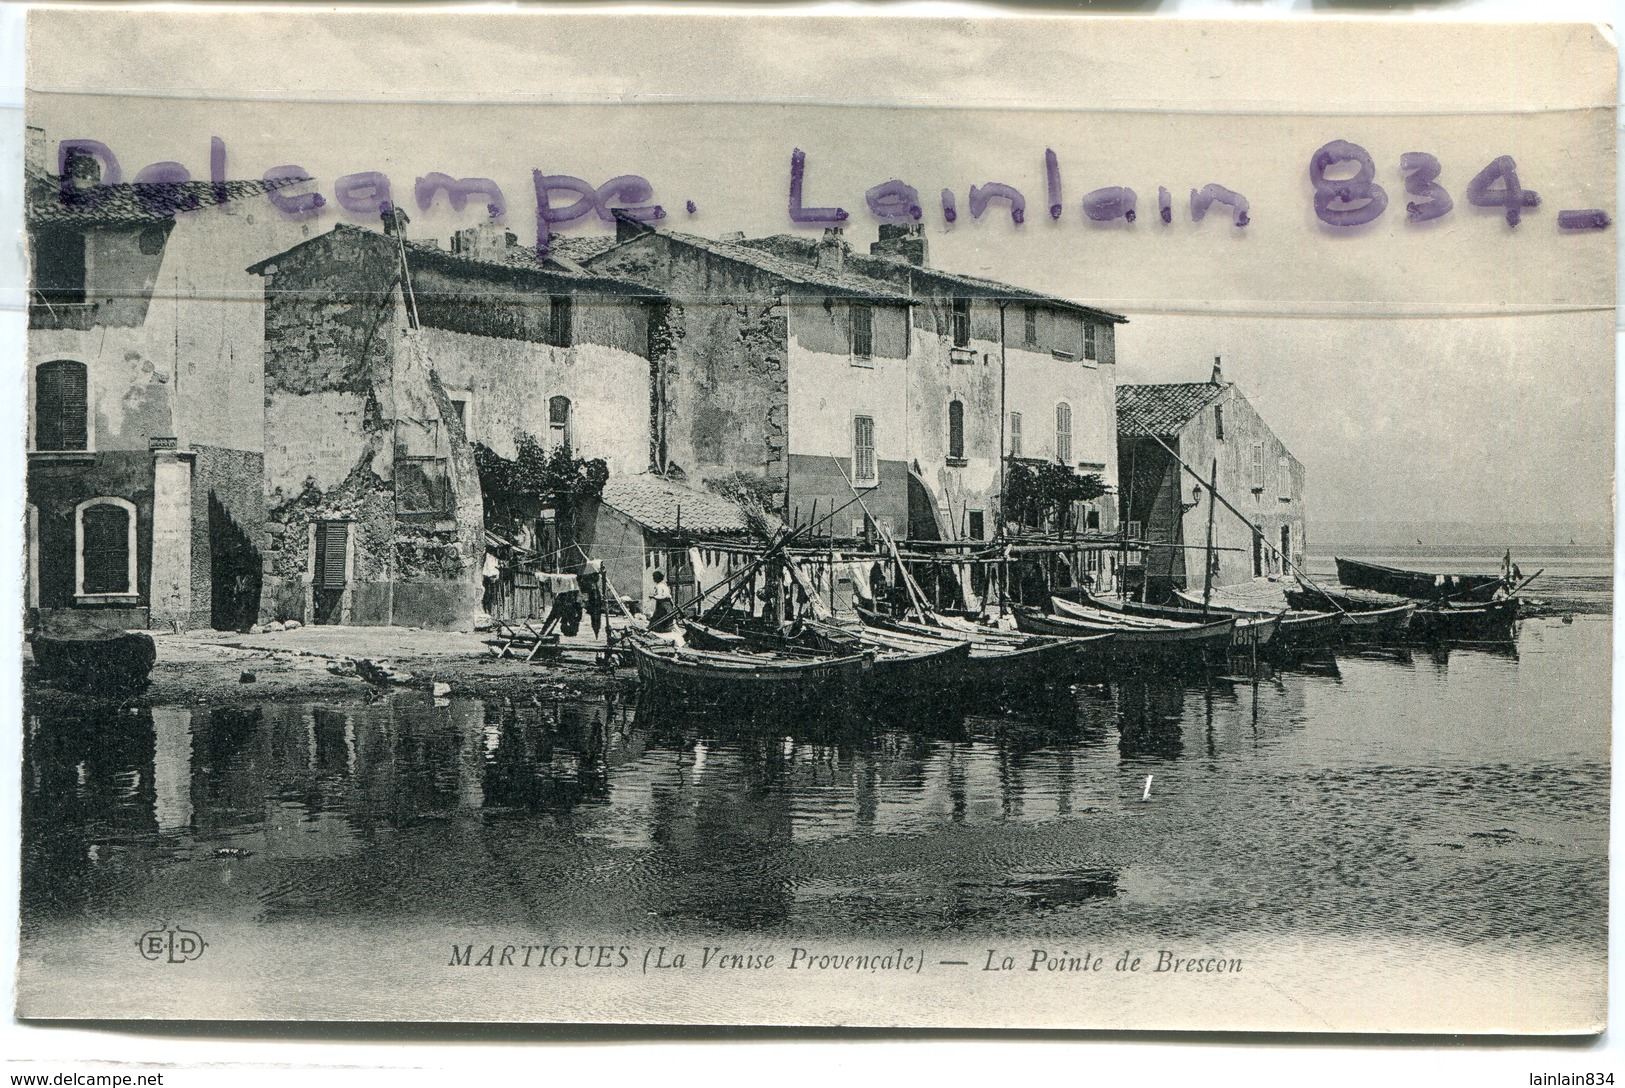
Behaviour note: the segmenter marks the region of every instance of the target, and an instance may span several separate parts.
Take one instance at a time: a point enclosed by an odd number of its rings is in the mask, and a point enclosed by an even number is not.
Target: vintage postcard
[[[1598,25],[1093,19],[985,12],[957,17],[173,10],[42,8],[29,15],[25,174],[28,299],[25,554],[19,1013],[20,1017],[727,1024],[1585,1034],[1605,1028],[1613,543],[1616,45]]]

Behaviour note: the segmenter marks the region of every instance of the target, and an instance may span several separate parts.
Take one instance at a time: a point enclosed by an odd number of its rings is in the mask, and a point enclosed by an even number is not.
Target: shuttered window
[[[1064,401],[1056,405],[1056,420],[1055,451],[1057,460],[1064,464],[1069,464],[1072,459],[1072,413],[1070,405]]]
[[[1038,342],[1038,308],[1033,305],[1026,305],[1023,309],[1024,331],[1024,344],[1036,346]]]
[[[1086,322],[1084,326],[1084,347],[1083,356],[1085,360],[1095,361],[1099,358],[1098,349],[1097,327],[1094,323]]]
[[[1281,500],[1290,500],[1292,492],[1290,466],[1288,458],[1280,456],[1277,463],[1277,474],[1278,496]]]
[[[954,347],[964,347],[969,345],[971,336],[971,299],[963,297],[953,299],[952,320],[952,342]]]
[[[82,451],[88,449],[88,386],[86,365],[73,361],[62,360],[41,364],[36,371],[35,426],[35,449],[43,451]]]
[[[131,513],[126,507],[108,502],[98,502],[84,508],[81,515],[81,551],[83,566],[82,593],[88,595],[134,593],[135,589],[131,582],[131,560],[130,545]]]
[[[1261,491],[1265,488],[1264,469],[1264,450],[1263,443],[1254,443],[1252,452],[1253,456],[1252,487],[1254,491]]]
[[[869,416],[855,416],[854,421],[853,462],[854,483],[871,484],[878,482],[878,476],[875,445],[875,426],[873,418]]]
[[[553,448],[566,447],[573,448],[572,419],[572,404],[570,398],[563,396],[555,396],[549,399],[549,425],[550,443]]]
[[[1022,456],[1022,414],[1018,412],[1011,412],[1009,428],[1010,435],[1009,448],[1010,456],[1018,458]]]
[[[331,590],[344,588],[346,584],[346,559],[349,525],[343,522],[318,522],[316,529],[315,584],[317,588]]]
[[[550,303],[549,341],[554,346],[567,347],[573,345],[573,299],[567,295],[551,296]]]
[[[869,358],[873,352],[873,308],[866,304],[852,304],[851,309],[851,349],[854,356],[861,358]]]
[[[948,458],[953,459],[963,459],[965,455],[964,430],[964,410],[963,401],[953,400],[948,405]]]

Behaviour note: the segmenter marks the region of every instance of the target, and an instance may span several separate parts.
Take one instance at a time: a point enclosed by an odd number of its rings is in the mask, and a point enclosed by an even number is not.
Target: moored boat
[[[1261,649],[1270,644],[1279,627],[1280,619],[1285,610],[1275,613],[1246,613],[1216,608],[1210,605],[1207,612],[1209,620],[1232,618],[1236,621],[1232,634],[1232,647],[1240,650]],[[1196,609],[1163,605],[1149,605],[1115,598],[1089,596],[1086,605],[1132,617],[1157,619],[1183,623],[1199,623],[1204,621],[1199,605]],[[1069,599],[1057,596],[1051,601],[1055,611],[1061,615],[1076,616],[1071,610],[1078,605]]]
[[[1095,614],[1087,617],[1047,614],[1028,606],[1018,606],[1015,612],[1018,628],[1029,633],[1077,638],[1111,635],[1110,651],[1114,660],[1126,663],[1155,660],[1171,664],[1205,662],[1222,656],[1228,651],[1236,619],[1227,618],[1207,623],[1183,623],[1125,616],[1074,606],[1081,612]]]
[[[837,704],[860,693],[873,663],[873,653],[841,655],[787,654],[763,651],[717,651],[678,646],[651,638],[628,638],[640,682],[662,694],[721,701],[748,700],[797,703],[814,702]]]
[[[985,690],[1020,687],[1035,688],[1054,683],[1068,683],[1105,661],[1111,639],[1084,640],[1060,637],[1050,638],[993,629],[966,622],[939,626],[883,615],[860,607],[857,614],[866,626],[941,642],[969,644],[969,655],[964,664],[965,674],[973,686]]]
[[[1450,600],[1470,602],[1487,602],[1506,585],[1506,578],[1500,573],[1434,573],[1411,570],[1341,557],[1334,557],[1340,582],[1345,586],[1376,591],[1419,600]]]
[[[146,687],[156,658],[156,646],[150,634],[113,629],[87,628],[70,630],[35,631],[28,639],[38,678],[58,688],[74,690],[97,696],[120,696]]]
[[[1402,639],[1408,634],[1417,605],[1413,601],[1382,609],[1345,611],[1341,628],[1344,637],[1358,641],[1390,641]]]
[[[1514,596],[1494,601],[1470,604],[1443,602],[1418,607],[1411,618],[1411,637],[1424,641],[1514,642],[1520,599]]]

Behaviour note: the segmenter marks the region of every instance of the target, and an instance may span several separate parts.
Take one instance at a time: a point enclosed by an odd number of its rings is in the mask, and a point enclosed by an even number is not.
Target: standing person
[[[650,631],[662,632],[670,628],[676,612],[673,602],[671,587],[667,584],[663,571],[657,570],[653,574],[654,587],[652,593],[653,609],[649,626]]]
[[[607,611],[605,605],[604,584],[601,561],[589,559],[579,579],[586,609],[595,636],[601,633],[601,624],[607,622]]]

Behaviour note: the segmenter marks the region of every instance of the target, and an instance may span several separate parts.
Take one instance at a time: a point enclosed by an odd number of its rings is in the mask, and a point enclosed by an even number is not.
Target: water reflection
[[[1606,735],[1591,755],[1528,729],[1518,708],[1532,697],[1584,699],[1575,678],[1606,661],[1607,625],[1553,624],[1532,637],[1525,659],[1458,648],[1441,658],[1420,651],[1348,653],[1338,664],[1184,680],[1140,678],[1053,692],[1047,701],[963,708],[918,724],[885,717],[720,720],[612,693],[581,700],[435,699],[409,691],[366,703],[265,703],[226,708],[102,707],[29,715],[25,740],[24,917],[148,910],[201,903],[255,917],[441,915],[544,924],[599,919],[605,925],[770,928],[819,911],[853,926],[868,918],[946,928],[1031,912],[1117,909],[1192,880],[1216,848],[1204,829],[1230,821],[1275,837],[1292,881],[1305,882],[1301,859],[1371,833],[1344,803],[1353,789],[1386,830],[1423,825],[1435,839],[1463,805],[1480,804],[1504,828],[1520,804],[1550,804],[1549,788],[1524,793],[1531,775],[1418,775],[1408,764],[1525,767],[1552,762],[1606,782]],[[1174,834],[1191,837],[1180,880],[1150,877],[1130,856]],[[1256,808],[1290,797],[1320,797],[1273,819],[1335,821],[1312,829],[1275,827]],[[1564,720],[1607,722],[1603,704],[1576,702]],[[1341,766],[1376,775],[1317,796],[1303,781],[1355,781]],[[1235,877],[1253,891],[1268,881],[1252,872]],[[1141,800],[1148,773],[1158,780],[1150,804]],[[1428,784],[1473,781],[1468,792]],[[1418,848],[1401,842],[1388,861]]]

